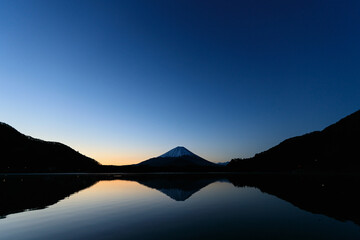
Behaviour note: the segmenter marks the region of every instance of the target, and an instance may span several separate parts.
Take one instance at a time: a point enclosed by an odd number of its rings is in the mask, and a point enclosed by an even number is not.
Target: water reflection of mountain
[[[191,175],[154,175],[149,175],[0,175],[0,218],[5,218],[7,215],[32,210],[43,209],[54,204],[67,197],[73,194],[89,187],[102,180],[111,180],[116,179],[136,181],[150,188],[158,190],[177,201],[184,201],[196,192],[213,182],[221,179],[220,177]]]
[[[61,175],[25,175],[21,176],[9,175],[0,175],[0,218],[3,218],[10,214],[31,210],[42,209],[54,204],[63,199],[81,190],[90,187],[98,181],[96,176]]]
[[[360,196],[357,191],[360,185],[360,177],[347,175],[328,176],[324,175],[278,175],[233,175],[228,178],[237,187],[251,186],[259,189],[263,192],[273,195],[286,201],[302,209],[312,213],[323,214],[341,221],[352,221],[360,226],[360,209],[359,204],[360,200]]]
[[[293,204],[298,207],[311,213],[322,214],[343,221],[351,220],[360,226],[360,209],[358,205],[360,201],[360,196],[357,191],[360,184],[360,176],[346,176],[292,175],[236,174],[227,175],[223,174],[218,175],[202,174],[198,175],[194,174],[141,174],[137,175],[127,174],[123,175],[46,175],[38,176],[32,175],[24,176],[0,175],[0,218],[5,217],[9,214],[32,210],[45,208],[83,189],[90,187],[98,181],[115,179],[124,180],[135,181],[148,187],[159,191],[177,201],[184,201],[190,198],[194,194],[213,182],[220,181],[230,181],[234,186],[241,187],[249,186],[257,188],[264,192],[275,196]]]
[[[351,220],[360,226],[360,208],[357,206],[360,201],[360,195],[356,192],[360,184],[360,176],[352,176],[340,175],[336,176],[316,175],[280,175],[248,174],[210,175],[205,174],[199,175],[150,175],[124,175],[121,179],[136,181],[146,186],[157,190],[177,201],[185,201],[195,193],[211,183],[218,181],[230,181],[234,186],[241,187],[249,186],[257,188],[266,193],[273,195],[286,201],[302,209],[312,213],[321,214],[343,221]]]
[[[121,179],[135,181],[150,188],[155,189],[163,193],[173,199],[177,201],[184,201],[191,197],[192,195],[213,182],[218,181],[225,178],[221,176],[202,175],[184,174],[147,174],[145,175],[125,175],[121,177]]]

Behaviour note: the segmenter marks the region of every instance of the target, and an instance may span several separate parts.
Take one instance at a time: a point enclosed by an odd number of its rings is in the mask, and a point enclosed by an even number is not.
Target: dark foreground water
[[[176,175],[149,175],[141,176],[125,175],[105,176],[83,175],[53,176],[9,176],[0,176],[0,239],[154,239],[327,239],[360,239],[358,183],[357,178],[322,177],[246,176]]]

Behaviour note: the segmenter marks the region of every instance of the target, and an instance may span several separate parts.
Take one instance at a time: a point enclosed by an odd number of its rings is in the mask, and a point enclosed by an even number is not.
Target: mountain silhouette
[[[360,111],[357,111],[323,130],[310,133],[300,136],[288,139],[276,146],[264,152],[257,154],[252,158],[248,159],[234,159],[228,164],[228,168],[232,170],[243,171],[360,171],[360,152],[359,148],[360,128]]]
[[[206,167],[210,167],[217,166],[216,164],[206,160],[194,154],[184,147],[179,146],[173,149],[158,157],[152,158],[150,159],[137,164],[138,166],[161,167],[202,167],[202,166]]]
[[[93,171],[100,165],[97,161],[85,156],[65,145],[57,142],[49,142],[33,138],[22,134],[12,127],[4,123],[0,123],[0,172],[72,172]]]

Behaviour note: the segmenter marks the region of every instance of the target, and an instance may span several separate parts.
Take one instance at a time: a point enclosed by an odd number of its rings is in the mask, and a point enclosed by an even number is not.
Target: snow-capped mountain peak
[[[139,163],[138,165],[154,167],[158,167],[183,168],[187,168],[203,166],[213,166],[211,167],[217,166],[217,165],[198,156],[191,152],[187,149],[184,147],[180,147],[180,146],[173,149],[158,157],[152,158]]]
[[[160,156],[158,156],[164,158],[167,157],[174,157],[191,156],[197,156],[184,147],[180,146],[177,147],[171,150]]]

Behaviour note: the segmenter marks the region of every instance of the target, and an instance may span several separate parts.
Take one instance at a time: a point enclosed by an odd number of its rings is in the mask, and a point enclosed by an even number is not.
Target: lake
[[[214,239],[360,239],[359,197],[357,193],[359,182],[358,177],[311,177],[307,176],[297,177],[282,176],[238,175],[185,174],[103,175],[71,174],[67,175],[0,175],[0,239]]]

